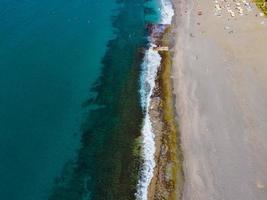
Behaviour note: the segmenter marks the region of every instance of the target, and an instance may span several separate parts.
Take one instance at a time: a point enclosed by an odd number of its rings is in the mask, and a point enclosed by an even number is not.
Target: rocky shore
[[[175,120],[174,107],[172,89],[172,85],[170,77],[171,71],[171,56],[169,51],[159,51],[162,58],[160,68],[159,68],[156,80],[156,86],[153,93],[149,110],[150,119],[152,124],[153,131],[155,135],[156,152],[155,153],[156,166],[154,170],[154,175],[149,188],[149,194],[148,199],[158,200],[169,199],[167,200],[176,199],[181,199],[181,194],[183,178],[182,169],[182,156],[180,148],[180,142],[178,130]],[[154,30],[162,30],[154,34],[155,44],[158,46],[169,46],[169,41],[171,33],[171,26],[158,25]]]

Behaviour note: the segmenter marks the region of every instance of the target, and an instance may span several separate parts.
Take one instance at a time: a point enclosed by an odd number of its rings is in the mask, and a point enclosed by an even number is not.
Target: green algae
[[[265,15],[266,17],[267,15],[267,2],[264,0],[254,0],[254,1],[257,6],[257,7],[261,9]]]

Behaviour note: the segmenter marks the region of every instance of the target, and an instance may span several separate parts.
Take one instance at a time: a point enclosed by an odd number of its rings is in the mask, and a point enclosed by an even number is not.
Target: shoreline
[[[141,175],[137,187],[136,199],[141,200],[181,199],[182,198],[183,176],[183,166],[182,168],[183,158],[181,148],[180,136],[176,119],[177,115],[174,102],[175,96],[173,92],[173,81],[171,77],[172,69],[172,58],[173,60],[172,50],[173,46],[171,42],[173,42],[175,37],[174,31],[175,29],[175,19],[176,15],[173,2],[170,0],[161,0],[161,21],[157,24],[148,24],[149,42],[149,47],[145,52],[142,67],[140,95],[141,93],[141,104],[145,114],[142,131],[142,150],[143,164],[141,170]]]
[[[151,105],[149,113],[151,118],[153,131],[155,135],[155,140],[156,152],[155,154],[156,166],[154,170],[154,175],[150,184],[148,199],[168,199],[172,200],[177,199],[181,199],[182,195],[183,177],[183,171],[182,167],[183,159],[180,143],[180,135],[177,123],[175,118],[176,118],[173,88],[173,83],[171,78],[172,68],[172,61],[173,57],[170,51],[161,51],[159,53],[162,59],[160,64],[155,82],[156,84],[151,101]],[[170,42],[174,39],[174,24],[170,24],[165,30],[160,41],[159,40],[160,46],[172,46]]]

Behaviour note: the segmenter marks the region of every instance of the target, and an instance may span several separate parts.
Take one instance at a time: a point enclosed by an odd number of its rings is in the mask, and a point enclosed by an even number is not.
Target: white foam
[[[160,0],[161,8],[160,7],[161,17],[161,23],[164,24],[171,24],[173,16],[174,16],[174,11],[173,6],[171,0]]]
[[[143,165],[141,169],[141,176],[138,182],[136,195],[136,200],[148,200],[148,191],[149,185],[153,177],[154,169],[156,165],[155,158],[155,152],[156,150],[154,138],[155,136],[153,132],[150,118],[149,113],[149,109],[154,88],[155,88],[155,81],[157,74],[161,61],[161,57],[158,52],[153,50],[154,45],[150,43],[150,47],[145,53],[144,59],[142,65],[142,71],[140,79],[141,85],[140,90],[141,100],[141,104],[142,108],[145,113],[145,117],[143,122],[142,135],[142,153]],[[161,13],[161,22],[159,23],[166,24],[171,24],[173,15],[174,15],[174,11],[170,0],[159,0],[161,5],[160,11]]]
[[[148,195],[148,188],[150,183],[153,176],[154,169],[155,165],[155,161],[154,156],[156,148],[155,147],[154,134],[153,132],[149,114],[149,108],[151,100],[151,96],[155,87],[155,80],[161,61],[161,57],[158,52],[153,50],[153,45],[147,51],[146,49],[144,60],[142,64],[141,87],[140,91],[141,97],[141,101],[142,107],[145,112],[145,116],[143,124],[142,133],[142,151],[143,165],[141,171],[141,176],[138,182],[137,188],[136,199],[139,200],[146,200]]]

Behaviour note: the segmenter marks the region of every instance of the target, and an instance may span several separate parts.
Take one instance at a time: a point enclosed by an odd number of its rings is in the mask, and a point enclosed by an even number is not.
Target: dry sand
[[[176,105],[184,155],[184,165],[185,181],[183,195],[183,200],[267,200],[267,194],[267,22],[266,18],[259,16],[260,10],[252,5],[252,11],[245,15],[241,16],[234,10],[237,16],[233,17],[226,11],[220,17],[215,15],[214,0],[200,0],[196,1],[188,0],[174,0],[176,12],[176,40],[173,71],[174,92],[176,96]]]

